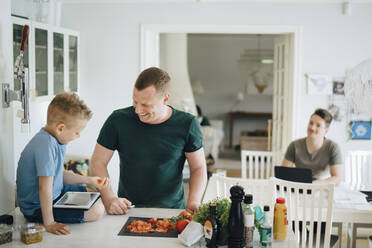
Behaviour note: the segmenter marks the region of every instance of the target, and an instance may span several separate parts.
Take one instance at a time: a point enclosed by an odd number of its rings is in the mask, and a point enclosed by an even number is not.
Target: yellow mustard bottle
[[[273,227],[274,237],[275,240],[286,240],[288,222],[287,219],[287,208],[285,204],[285,198],[280,197],[276,199],[276,203],[274,209],[274,223]]]

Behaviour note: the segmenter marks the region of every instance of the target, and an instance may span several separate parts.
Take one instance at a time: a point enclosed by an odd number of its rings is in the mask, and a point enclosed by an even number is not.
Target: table
[[[338,206],[336,202],[334,205],[333,222],[336,223],[348,223],[346,232],[349,233],[348,232],[353,230],[353,225],[357,223],[360,224],[369,224],[369,226],[372,222],[372,206],[364,206],[364,209],[361,205],[357,205],[353,208],[345,208],[341,206]],[[347,235],[347,248],[351,248],[349,247],[355,248],[356,246],[356,240],[350,240],[349,235]]]
[[[116,216],[112,215],[105,215],[100,221],[82,224],[69,224],[72,232],[70,235],[60,235],[60,236],[45,232],[43,234],[43,241],[39,243],[29,245],[26,247],[65,248],[82,248],[87,247],[91,248],[130,247],[132,248],[137,247],[186,248],[177,238],[142,237],[120,236],[117,235],[129,216],[154,217],[169,217],[178,215],[181,210],[179,209],[142,208],[141,208],[133,208],[135,209],[130,209],[127,215]],[[293,232],[290,232],[286,241],[273,241],[273,248],[290,248],[299,247],[295,240]],[[1,248],[18,247],[25,247],[26,245],[20,241],[19,232],[13,233],[13,241],[9,243],[1,245]],[[18,208],[15,211],[15,224],[23,224],[25,220],[24,219]]]

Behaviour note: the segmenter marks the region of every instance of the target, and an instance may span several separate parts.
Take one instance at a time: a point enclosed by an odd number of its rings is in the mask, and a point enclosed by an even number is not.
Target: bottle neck
[[[252,208],[250,203],[246,203],[248,204],[245,204],[245,208],[248,210],[252,210],[253,212],[253,208]]]
[[[269,225],[270,223],[269,216],[269,212],[265,211],[264,214],[264,225]]]
[[[217,216],[216,209],[217,208],[212,208],[214,207],[210,208],[210,213],[211,219],[216,219],[216,214]]]

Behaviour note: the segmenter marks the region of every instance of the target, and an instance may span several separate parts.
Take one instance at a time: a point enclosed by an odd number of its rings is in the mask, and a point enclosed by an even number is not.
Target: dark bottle
[[[217,221],[217,212],[216,205],[215,203],[211,203],[210,206],[210,219],[205,222],[205,238],[207,243],[207,247],[210,248],[217,248],[217,242],[219,234],[218,226]]]
[[[242,206],[242,202],[244,195],[244,190],[241,186],[235,185],[230,188],[231,200],[232,201],[229,215],[228,226],[228,232],[229,236],[228,241],[228,248],[240,248],[244,247],[245,243],[244,230],[244,216]]]

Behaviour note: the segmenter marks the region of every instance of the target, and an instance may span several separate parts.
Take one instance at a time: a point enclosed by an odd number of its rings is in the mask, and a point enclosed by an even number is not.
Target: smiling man
[[[91,167],[94,175],[108,176],[107,166],[115,150],[117,150],[120,158],[120,172],[118,197],[109,189],[101,191],[102,199],[108,214],[125,214],[131,204],[142,207],[183,208],[192,213],[198,209],[206,183],[206,169],[205,158],[202,143],[202,135],[197,119],[192,115],[175,109],[168,105],[169,99],[170,78],[167,72],[155,67],[151,67],[143,71],[137,78],[133,93],[133,106],[114,111],[108,118],[101,129],[94,152],[92,156]],[[186,158],[190,167],[189,196],[186,205],[184,197],[182,172]]]
[[[307,129],[307,137],[293,141],[288,147],[281,165],[290,167],[294,166],[300,168],[307,168],[312,169],[313,183],[334,183],[338,185],[341,180],[341,174],[343,161],[342,160],[342,155],[339,146],[333,141],[325,137],[333,118],[331,114],[326,109],[318,109],[311,115]]]

